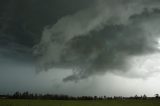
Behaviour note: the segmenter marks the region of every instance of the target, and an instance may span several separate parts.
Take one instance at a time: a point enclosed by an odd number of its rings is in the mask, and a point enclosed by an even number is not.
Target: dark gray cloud
[[[159,0],[118,0],[120,1],[114,0],[58,0],[31,0],[27,1],[17,0],[4,0],[0,2],[0,56],[14,59],[20,61],[29,60],[33,61],[33,54],[37,60],[37,71],[46,70],[56,67],[59,68],[72,69],[74,74],[64,79],[64,81],[73,80],[77,80],[85,78],[97,74],[102,74],[106,72],[113,72],[116,70],[126,71],[129,69],[128,60],[131,56],[142,55],[152,53],[157,51],[157,44],[156,40],[159,35],[159,10],[160,4]]]
[[[127,71],[130,67],[128,63],[130,57],[153,53],[158,51],[157,47],[157,42],[156,40],[159,36],[159,20],[160,14],[159,9],[160,5],[159,1],[144,1],[140,0],[135,1],[131,0],[129,1],[121,0],[117,2],[116,0],[110,1],[112,0],[97,0],[89,7],[85,9],[79,11],[72,15],[68,15],[63,17],[57,21],[57,23],[50,27],[46,27],[43,32],[41,40],[39,44],[35,46],[35,50],[34,53],[37,58],[38,62],[38,71],[43,70],[47,70],[54,67],[63,68],[68,68],[73,70],[73,75],[64,78],[64,81],[77,80],[89,77],[96,74],[102,74],[108,71],[113,72],[117,70],[122,71]]]
[[[77,96],[84,95],[93,95],[120,96],[118,95],[130,96],[136,94],[140,95],[145,94],[151,96],[155,93],[159,92],[159,67],[160,31],[160,0],[0,0],[0,86],[0,93],[5,94],[12,93],[16,91],[27,91],[37,93],[52,93],[73,95]],[[121,86],[122,82],[126,84],[126,86]],[[36,70],[41,72],[37,75]],[[64,83],[68,81],[73,81],[73,82]],[[79,81],[76,84],[74,81]],[[35,64],[37,65],[35,70]]]
[[[82,8],[86,7],[88,5],[89,1],[70,0],[66,1],[62,0],[46,0],[45,2],[42,0],[31,0],[27,1],[23,0],[1,0],[0,3],[0,44],[1,52],[0,54],[6,57],[11,57],[18,56],[18,54],[24,55],[24,57],[33,59],[32,58],[32,47],[39,42],[41,37],[41,33],[43,29],[46,25],[51,25],[56,23],[58,19],[68,14],[71,14],[77,11]],[[15,52],[17,53],[12,53]],[[27,53],[28,55],[25,54]]]

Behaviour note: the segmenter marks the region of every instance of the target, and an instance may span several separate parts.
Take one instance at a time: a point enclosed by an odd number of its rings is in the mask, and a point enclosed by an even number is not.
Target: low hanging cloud
[[[52,26],[46,26],[43,31],[41,40],[39,44],[35,45],[34,50],[34,54],[37,60],[37,70],[39,71],[48,70],[52,68],[73,69],[73,74],[63,79],[65,81],[74,81],[86,78],[96,74],[102,74],[106,72],[113,72],[116,70],[123,71],[127,71],[130,67],[128,63],[129,61],[129,57],[136,56],[153,53],[158,51],[156,39],[159,37],[158,32],[159,34],[160,21],[159,23],[160,13],[160,9],[159,11],[160,3],[156,0],[151,1],[147,0],[145,2],[142,0],[118,0],[95,0],[88,8],[81,10],[76,13],[72,15],[65,16],[58,20],[58,22]]]

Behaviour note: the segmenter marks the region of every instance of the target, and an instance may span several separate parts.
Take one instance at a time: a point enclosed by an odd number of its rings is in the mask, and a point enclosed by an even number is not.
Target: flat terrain
[[[78,101],[73,101],[65,100],[67,101],[57,100],[13,100],[1,99],[0,102],[0,106],[160,106],[160,100],[101,100],[93,101],[95,100],[90,101],[88,100],[84,101],[76,100]]]

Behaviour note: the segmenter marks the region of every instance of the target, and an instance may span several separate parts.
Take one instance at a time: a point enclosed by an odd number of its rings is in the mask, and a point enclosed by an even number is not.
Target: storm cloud
[[[54,68],[71,69],[73,70],[73,74],[63,79],[65,81],[76,81],[82,79],[87,78],[93,75],[103,74],[107,72],[113,72],[117,71],[125,72],[130,69],[129,60],[131,56],[138,56],[158,52],[159,49],[157,48],[160,28],[160,20],[159,22],[160,14],[160,2],[157,0],[153,0],[151,3],[150,0],[142,1],[144,0],[118,0],[96,0],[88,7],[72,14],[67,15],[59,19],[56,24],[44,27],[40,43],[34,46],[34,55],[37,60],[37,70],[39,71],[48,70]]]
[[[160,0],[0,0],[0,86],[0,94],[11,94],[17,91],[22,92],[26,91],[30,92],[43,94],[47,93],[56,94],[64,94],[72,96],[82,96],[86,95],[91,96],[100,96],[104,95],[109,96],[130,96],[146,94],[148,96],[152,96],[160,91],[159,73],[160,55],[160,7]],[[126,86],[121,86],[124,82]]]

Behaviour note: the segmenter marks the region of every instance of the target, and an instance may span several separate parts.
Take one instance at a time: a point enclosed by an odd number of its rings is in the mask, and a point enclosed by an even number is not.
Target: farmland
[[[30,100],[14,99],[1,99],[0,102],[0,106],[160,106],[160,100],[74,100],[76,101],[72,100]]]

